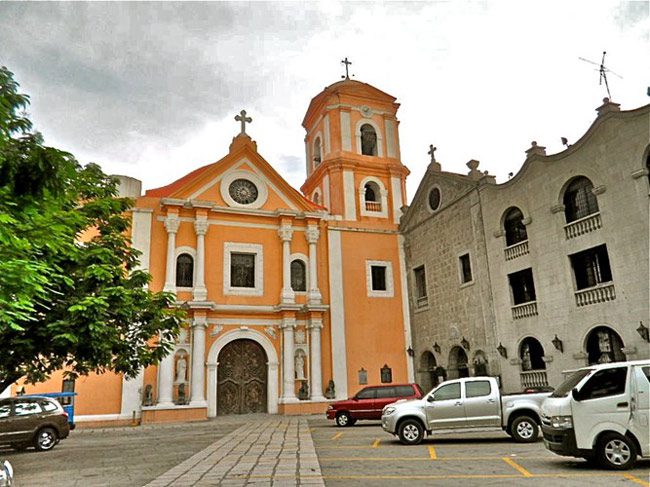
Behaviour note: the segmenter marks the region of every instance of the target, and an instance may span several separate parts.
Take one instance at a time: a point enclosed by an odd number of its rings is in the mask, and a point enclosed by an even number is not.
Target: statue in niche
[[[178,359],[176,365],[176,383],[185,383],[187,376],[187,362],[185,358],[185,355],[181,355]]]
[[[301,381],[301,386],[298,392],[298,399],[303,400],[308,400],[309,398],[309,388],[308,384],[306,380]]]
[[[335,385],[333,380],[329,380],[327,388],[325,392],[325,397],[328,399],[334,399],[335,397]]]
[[[305,364],[304,355],[300,352],[296,354],[295,359],[295,370],[297,380],[301,380],[305,379],[305,373],[304,366]]]
[[[532,363],[530,355],[530,348],[528,344],[525,344],[523,349],[522,360],[522,369],[525,371],[532,370]]]
[[[148,383],[145,387],[143,398],[143,406],[152,406],[153,404],[153,400],[152,385]]]

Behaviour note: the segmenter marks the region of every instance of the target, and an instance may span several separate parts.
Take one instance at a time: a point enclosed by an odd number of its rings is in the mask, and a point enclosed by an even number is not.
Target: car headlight
[[[387,416],[393,414],[396,410],[396,408],[394,407],[386,407],[381,414]]]
[[[563,429],[568,429],[573,428],[572,417],[570,416],[552,416],[550,419],[551,426],[554,428]]]

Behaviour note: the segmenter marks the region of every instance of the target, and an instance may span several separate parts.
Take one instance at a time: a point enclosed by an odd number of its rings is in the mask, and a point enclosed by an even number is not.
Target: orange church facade
[[[197,420],[219,415],[258,412],[293,414],[325,412],[328,400],[350,397],[366,383],[413,381],[408,306],[402,246],[397,224],[406,201],[405,180],[409,172],[400,160],[396,99],[365,83],[347,79],[329,86],[312,100],[304,118],[307,177],[299,192],[290,186],[258,152],[256,144],[246,133],[247,114],[240,113],[241,133],[234,138],[227,155],[220,160],[200,168],[165,187],[150,190],[137,198],[132,214],[132,244],[142,252],[141,265],[152,274],[151,289],[172,291],[189,316],[173,352],[157,366],[148,368],[132,381],[111,373],[77,379],[77,417],[81,422],[129,421],[135,416],[145,422]],[[60,391],[61,377],[57,374],[47,383],[26,387],[26,392]]]

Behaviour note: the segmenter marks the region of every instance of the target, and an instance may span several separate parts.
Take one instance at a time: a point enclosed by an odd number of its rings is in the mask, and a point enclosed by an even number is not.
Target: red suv
[[[359,391],[353,398],[332,403],[328,408],[326,414],[328,419],[335,419],[337,426],[352,426],[360,419],[371,419],[380,420],[384,406],[402,399],[418,399],[423,397],[423,392],[418,384],[396,384],[366,387]]]

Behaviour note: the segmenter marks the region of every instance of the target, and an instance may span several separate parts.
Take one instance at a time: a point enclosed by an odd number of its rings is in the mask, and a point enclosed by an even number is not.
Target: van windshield
[[[591,373],[595,369],[583,369],[577,371],[570,376],[563,382],[557,387],[550,397],[566,397],[573,388],[585,377]]]

